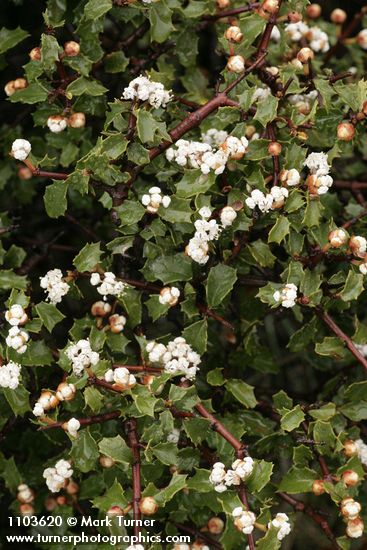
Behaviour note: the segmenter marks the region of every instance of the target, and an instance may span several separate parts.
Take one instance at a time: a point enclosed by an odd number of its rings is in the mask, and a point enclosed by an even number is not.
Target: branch
[[[236,438],[225,426],[210,413],[206,409],[200,402],[199,404],[195,405],[195,408],[200,415],[201,416],[209,420],[211,425],[211,428],[224,438],[235,450],[235,451],[243,453],[243,456],[247,454],[247,446]]]
[[[317,306],[316,311],[318,316],[331,330],[338,338],[344,342],[349,350],[354,356],[361,365],[367,370],[367,361],[365,357],[358,351],[350,337],[346,335],[327,313]]]
[[[140,533],[140,528],[139,521],[141,518],[141,513],[139,505],[141,498],[141,473],[140,468],[141,464],[140,455],[140,445],[137,432],[137,421],[134,417],[126,421],[125,426],[128,438],[128,443],[132,451],[133,458],[132,475],[133,501],[133,515],[134,523],[133,530],[135,536],[139,537]]]
[[[240,7],[225,11],[221,11],[213,15],[205,15],[200,18],[204,21],[216,21],[223,18],[233,16],[252,11],[256,9],[261,5],[259,1],[254,3],[251,3],[245,6]]]
[[[366,5],[361,11],[357,13],[341,35],[339,36],[335,45],[325,54],[324,61],[324,66],[337,52],[341,45],[342,46],[344,42],[353,32],[363,18],[367,11]]]
[[[94,424],[99,424],[117,418],[121,415],[121,411],[114,411],[100,415],[97,415],[84,418],[78,419],[82,426],[88,426]],[[44,426],[40,426],[37,431],[43,431],[61,427],[67,421],[59,421],[51,424],[48,424]]]
[[[173,524],[181,531],[185,532],[190,535],[203,541],[208,543],[212,548],[216,548],[219,550],[223,549],[223,546],[218,542],[213,539],[213,538],[202,532],[190,527],[183,524],[174,522]]]

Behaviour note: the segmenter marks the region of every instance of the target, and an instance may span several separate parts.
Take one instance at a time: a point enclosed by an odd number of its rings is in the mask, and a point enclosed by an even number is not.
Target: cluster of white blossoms
[[[349,247],[354,255],[359,258],[365,258],[367,250],[367,239],[361,236],[354,236],[350,238],[349,243]]]
[[[324,53],[328,51],[330,47],[328,35],[317,26],[310,27],[302,21],[299,22],[287,24],[285,28],[286,35],[294,42],[299,42],[303,39],[307,39],[309,43],[310,48],[316,53],[320,52]]]
[[[69,433],[72,437],[76,438],[78,435],[78,429],[79,431],[81,425],[78,419],[77,419],[73,417],[68,421],[63,424],[63,429]]]
[[[283,540],[291,531],[291,526],[289,522],[289,517],[284,513],[277,513],[274,519],[269,522],[268,524],[268,528],[274,527],[278,530],[277,537],[279,541]]]
[[[125,283],[116,279],[116,275],[111,272],[105,272],[103,277],[103,279],[99,273],[92,273],[90,278],[90,282],[92,286],[97,286],[97,292],[102,295],[104,300],[106,300],[108,295],[110,295],[118,297],[122,295],[127,287]]]
[[[307,178],[307,182],[309,190],[312,195],[322,195],[328,192],[333,183],[333,179],[329,174],[331,166],[329,165],[327,156],[324,152],[318,153],[312,152],[306,159],[303,164],[303,165],[309,169],[310,173],[309,177]]]
[[[9,363],[5,364],[0,367],[0,387],[5,388],[16,389],[18,386],[21,373],[21,366],[18,364],[11,361]]]
[[[55,465],[55,467],[47,468],[43,471],[43,476],[46,480],[46,484],[50,491],[55,493],[59,492],[65,485],[68,478],[69,480],[73,473],[70,462],[61,458]]]
[[[75,396],[76,392],[76,388],[74,384],[65,382],[61,382],[57,388],[56,392],[56,396],[59,401],[68,401],[72,400]]]
[[[200,142],[181,139],[176,142],[175,147],[169,148],[166,152],[166,157],[169,162],[175,161],[180,166],[200,169],[203,174],[208,174],[212,170],[216,175],[222,174],[229,160],[240,160],[244,155],[248,146],[248,141],[245,136],[238,138],[233,136],[229,136],[226,132],[219,131],[211,129],[203,135],[203,141]],[[226,135],[225,140],[218,144],[219,139]]]
[[[135,376],[131,374],[127,368],[123,367],[119,367],[115,369],[110,369],[105,373],[104,377],[106,382],[116,384],[120,389],[124,390],[132,388],[136,385],[136,380]]]
[[[237,216],[237,213],[232,206],[226,206],[221,210],[220,215],[220,219],[222,227],[224,228],[228,227],[232,225]]]
[[[40,278],[40,285],[45,291],[48,295],[46,300],[51,302],[52,304],[56,304],[61,302],[63,297],[70,291],[70,287],[63,279],[63,275],[61,269],[54,269],[47,272],[44,276]]]
[[[149,213],[156,214],[161,204],[164,208],[168,208],[171,202],[171,198],[167,195],[162,195],[162,192],[160,188],[156,186],[149,188],[149,193],[143,195],[141,199],[142,204],[146,207],[146,209]]]
[[[23,161],[27,158],[31,151],[31,144],[29,141],[22,139],[17,139],[12,143],[12,147],[11,152],[13,157],[17,160]]]
[[[189,380],[193,380],[195,378],[201,359],[200,355],[193,350],[183,337],[177,337],[166,345],[154,341],[148,342],[146,349],[150,362],[156,364],[161,364],[163,367],[165,372],[175,375],[182,375]]]
[[[241,507],[237,507],[232,511],[232,515],[234,519],[234,524],[237,529],[243,533],[247,535],[251,534],[254,528],[254,525],[256,521],[256,517],[254,513],[250,511],[245,510]]]
[[[250,196],[245,201],[246,205],[251,209],[255,209],[257,207],[261,212],[266,213],[272,210],[280,208],[285,204],[285,200],[288,196],[288,191],[285,187],[273,186],[270,191],[270,193],[265,194],[261,191],[257,189],[253,190]]]
[[[256,87],[255,91],[252,97],[252,103],[254,103],[258,101],[262,102],[266,100],[271,94],[271,92],[270,88],[266,86],[267,87]]]
[[[312,108],[314,102],[318,96],[318,91],[314,90],[306,94],[294,94],[289,96],[288,100],[290,104],[295,106],[300,113],[305,115],[309,114]]]
[[[49,391],[43,391],[34,406],[33,410],[33,414],[38,417],[44,416],[45,412],[56,407],[59,403],[58,397],[54,395]]]
[[[297,295],[298,289],[296,285],[292,283],[287,284],[281,289],[274,292],[273,297],[276,302],[281,302],[281,305],[286,308],[291,308],[296,305]]]
[[[341,501],[340,508],[342,515],[346,518],[347,522],[346,534],[351,538],[359,538],[363,535],[364,529],[364,521],[360,518],[360,514],[362,507],[360,503],[356,501],[351,497],[346,497]]]
[[[27,322],[28,318],[27,314],[24,310],[22,306],[18,304],[13,304],[10,308],[10,309],[5,312],[5,318],[8,323],[13,326],[16,326],[23,325]]]
[[[196,230],[193,237],[190,240],[184,252],[196,262],[202,265],[205,265],[209,259],[209,242],[218,239],[221,232],[221,228],[215,219],[208,220],[212,213],[210,208],[206,207],[202,207],[199,211],[200,219],[195,221],[194,225]]]
[[[23,325],[28,321],[28,317],[22,306],[18,304],[13,304],[10,309],[5,312],[5,319],[10,323],[11,327],[6,338],[6,345],[21,354],[25,353],[29,339],[29,334],[25,331],[18,327]]]
[[[299,185],[301,178],[301,176],[297,169],[290,169],[288,170],[282,170],[280,174],[280,179],[282,183],[288,187],[291,187]]]
[[[130,82],[128,87],[125,88],[122,95],[123,99],[128,100],[132,100],[136,99],[142,101],[148,101],[149,104],[156,108],[161,107],[166,107],[167,103],[172,99],[169,91],[167,91],[161,83],[152,81],[147,77],[141,75]]]
[[[82,339],[75,343],[71,345],[66,349],[65,353],[69,360],[71,361],[74,374],[79,376],[83,373],[84,369],[97,364],[99,360],[99,354],[91,349],[89,339]]]
[[[171,307],[177,304],[180,296],[180,290],[176,287],[163,287],[160,292],[159,297],[159,303],[163,305],[168,305]]]
[[[30,504],[34,501],[35,495],[33,490],[26,484],[22,483],[17,488],[18,493],[17,494],[17,500],[22,503],[29,504]]]
[[[224,130],[217,130],[216,128],[212,128],[202,134],[202,141],[212,147],[216,148],[220,146],[227,138],[228,136],[228,132]]]
[[[209,478],[209,480],[214,486],[214,491],[221,493],[226,491],[229,486],[238,486],[252,474],[254,466],[254,460],[250,457],[246,457],[243,459],[236,459],[232,465],[232,469],[226,470],[225,465],[220,462],[215,463]]]
[[[47,118],[47,125],[51,132],[54,133],[59,133],[66,129],[67,125],[68,125],[67,118],[64,117],[60,115],[53,115]]]

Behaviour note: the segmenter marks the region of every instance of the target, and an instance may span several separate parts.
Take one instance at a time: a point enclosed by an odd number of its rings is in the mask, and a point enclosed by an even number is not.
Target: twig
[[[204,21],[215,21],[222,18],[234,16],[251,11],[255,10],[260,6],[260,2],[254,2],[256,3],[251,3],[245,6],[240,7],[225,11],[221,11],[213,15],[205,15],[200,18]]]
[[[206,534],[202,532],[190,527],[183,524],[174,522],[173,524],[181,531],[185,532],[190,535],[196,538],[208,543],[211,547],[216,548],[219,550],[223,549],[223,547],[219,542],[214,540],[213,538]]]
[[[363,7],[361,11],[357,13],[341,35],[339,36],[335,45],[331,48],[329,50],[325,55],[324,60],[325,65],[337,52],[341,45],[342,46],[344,42],[353,32],[363,18],[367,11],[367,7]]]
[[[139,525],[141,517],[140,505],[141,495],[141,475],[140,468],[141,464],[140,457],[140,445],[137,432],[137,421],[134,417],[126,421],[125,426],[128,439],[128,443],[132,451],[133,458],[132,475],[133,501],[133,515],[134,523],[133,530],[135,536],[139,537],[140,531],[140,525]]]
[[[121,411],[114,411],[107,413],[78,419],[82,426],[86,426],[94,424],[99,424],[110,420],[115,419],[121,416]],[[67,421],[60,421],[49,424],[44,426],[40,426],[37,431],[43,431],[62,427],[62,425]]]
[[[234,326],[228,321],[209,308],[209,307],[202,304],[198,304],[197,306],[200,312],[207,316],[208,316],[214,319],[231,330],[233,331],[234,330]]]

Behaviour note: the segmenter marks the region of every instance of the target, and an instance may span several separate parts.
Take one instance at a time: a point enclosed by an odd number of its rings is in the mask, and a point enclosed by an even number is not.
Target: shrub
[[[271,0],[244,5],[238,0],[140,0],[49,0],[43,14],[14,2],[10,28],[0,31],[5,90],[3,137],[0,288],[4,299],[1,328],[0,407],[3,532],[9,514],[24,519],[12,522],[13,534],[90,535],[88,548],[108,548],[107,536],[120,536],[119,548],[231,549],[326,548],[363,548],[364,543],[366,443],[367,395],[367,321],[364,289],[367,261],[365,181],[367,87],[363,77],[366,47],[366,7],[353,16],[338,8],[323,17],[321,6],[302,0]],[[61,518],[63,526],[45,528],[41,516]],[[119,515],[131,520],[144,519],[144,526],[117,524]],[[178,536],[190,537],[190,544],[170,543],[163,542]],[[33,548],[52,548],[51,541],[34,540]],[[68,527],[66,518],[75,515],[77,523]],[[74,547],[65,538],[60,548]],[[97,522],[107,516],[111,525]]]

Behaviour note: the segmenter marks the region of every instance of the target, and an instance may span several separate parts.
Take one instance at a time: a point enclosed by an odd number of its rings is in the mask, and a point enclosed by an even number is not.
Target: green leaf
[[[283,478],[279,485],[278,490],[294,494],[306,492],[310,492],[312,488],[313,481],[319,477],[316,472],[308,468],[302,468],[292,467],[289,471]]]
[[[74,96],[80,96],[84,94],[92,96],[98,96],[102,95],[109,90],[98,82],[94,80],[90,80],[82,76],[70,83],[66,90]]]
[[[145,213],[145,209],[140,202],[135,201],[131,200],[125,200],[122,205],[119,206],[115,209],[119,216],[122,227],[123,226],[131,225],[140,221],[143,217]]]
[[[137,385],[132,391],[132,396],[137,409],[142,415],[146,416],[150,416],[154,418],[154,410],[158,400],[152,394],[149,390],[147,386]]]
[[[258,101],[256,105],[256,113],[254,119],[260,122],[261,125],[265,127],[267,123],[271,121],[275,118],[277,114],[278,104],[278,99],[272,95],[271,95],[265,99],[267,100]]]
[[[17,274],[10,270],[0,270],[0,289],[5,290],[10,290],[14,289],[21,290],[26,290],[27,286],[27,280],[26,276],[21,276]]]
[[[324,209],[319,199],[311,199],[308,194],[307,201],[307,205],[303,221],[303,224],[307,226],[307,227],[311,227],[318,226]]]
[[[59,45],[55,37],[49,34],[42,34],[41,41],[41,62],[43,67],[45,71],[54,71],[56,67],[55,63],[59,60]]]
[[[190,207],[190,201],[180,197],[172,196],[171,198],[171,202],[168,208],[160,207],[159,214],[162,219],[171,223],[190,223],[193,212]]]
[[[30,410],[29,398],[30,394],[21,383],[15,390],[7,388],[3,388],[3,393],[13,412],[15,416],[24,416],[24,414]]]
[[[159,492],[154,497],[159,506],[165,507],[166,503],[172,500],[173,496],[186,487],[186,481],[187,475],[174,474],[171,479],[169,485],[164,488],[159,490]]]
[[[74,462],[76,468],[80,470],[81,472],[86,473],[90,471],[94,468],[99,455],[98,447],[94,439],[91,435],[88,428],[79,431],[77,439],[73,443],[70,455]]]
[[[53,218],[57,218],[63,215],[67,208],[67,197],[68,183],[65,181],[54,181],[54,183],[46,187],[44,198],[44,202],[47,213],[49,217]]]
[[[100,242],[96,243],[86,244],[83,248],[74,259],[73,262],[74,265],[79,272],[89,271],[93,269],[100,261],[102,252],[100,248]]]
[[[167,132],[165,123],[157,121],[152,114],[152,113],[142,108],[135,111],[137,122],[137,130],[139,138],[143,143],[153,142],[156,136],[160,139],[171,141],[170,135]]]
[[[35,306],[37,313],[41,319],[43,323],[49,332],[51,332],[56,324],[62,321],[65,317],[57,308],[54,304],[42,302]]]
[[[86,387],[84,391],[84,396],[86,407],[88,407],[94,412],[99,412],[102,408],[104,400],[104,397],[98,389],[94,387]]]
[[[178,451],[177,446],[173,443],[168,442],[166,443],[160,443],[156,445],[150,449],[154,455],[159,461],[168,466],[175,465],[177,462],[177,455]]]
[[[248,384],[241,380],[235,379],[226,382],[225,385],[226,389],[241,403],[247,408],[253,408],[257,405],[257,401],[254,392],[254,387]]]
[[[260,240],[258,240],[247,245],[247,250],[258,264],[263,267],[273,267],[276,257],[272,253],[269,246],[265,243]]]
[[[283,415],[281,419],[281,428],[286,431],[292,431],[297,428],[298,428],[300,424],[304,421],[305,415],[300,406],[298,405]]]
[[[48,94],[47,90],[38,82],[35,82],[30,84],[25,88],[16,92],[11,96],[9,98],[10,101],[14,103],[18,102],[28,104],[34,104],[39,102],[43,102],[47,100]]]
[[[0,475],[4,480],[6,486],[11,492],[15,493],[17,492],[17,488],[22,482],[22,478],[18,469],[15,462],[14,457],[6,459],[0,454]]]
[[[128,319],[128,325],[132,328],[141,323],[142,310],[141,299],[141,292],[131,288],[127,288],[124,292],[122,296],[119,297],[119,300],[124,307],[127,313]]]
[[[348,274],[346,282],[344,287],[340,294],[340,298],[345,302],[348,302],[352,300],[356,300],[363,291],[364,289],[363,282],[364,284],[364,275],[350,270]]]
[[[111,73],[119,73],[125,71],[129,63],[129,60],[121,50],[117,52],[113,52],[106,55],[104,61],[106,72]]]
[[[272,228],[269,233],[268,241],[269,243],[274,242],[280,244],[289,233],[290,228],[290,224],[288,220],[285,216],[279,216],[275,224]]]
[[[253,471],[250,477],[246,479],[246,486],[248,490],[251,494],[255,494],[260,492],[269,482],[271,478],[273,470],[273,464],[264,460],[256,461],[254,467]]]
[[[231,291],[237,279],[237,273],[235,269],[221,263],[210,269],[207,281],[206,290],[207,300],[209,307],[215,307],[222,303],[224,299]]]
[[[115,462],[123,464],[127,466],[131,464],[132,458],[131,451],[124,440],[120,435],[113,437],[106,437],[101,440],[98,445],[99,450],[102,455],[112,458]]]
[[[345,400],[356,401],[358,402],[367,396],[367,381],[363,381],[361,382],[357,382],[350,385],[346,390],[344,396]]]
[[[95,20],[101,17],[112,8],[112,0],[89,0],[84,8],[84,18],[87,20]]]
[[[357,403],[353,403],[347,404],[343,406],[339,409],[342,414],[351,420],[357,422],[367,419],[367,400],[362,400]]]
[[[145,277],[148,281],[152,281],[161,280],[165,284],[182,281],[188,281],[192,279],[192,261],[185,255],[181,253],[171,256],[162,256],[158,257],[153,260],[148,260],[142,270]]]
[[[165,0],[159,0],[161,1],[152,3],[149,7],[149,18],[151,27],[150,31],[152,40],[161,43],[165,41],[171,34],[174,29],[171,19],[173,14],[166,4]]]
[[[267,531],[267,532],[265,536],[260,539],[256,547],[257,550],[277,550],[281,548],[281,544],[282,544],[280,540],[278,540],[277,536],[279,529],[278,529],[273,526]]]
[[[212,187],[216,180],[216,176],[213,171],[206,175],[202,174],[201,170],[185,170],[184,175],[181,179],[176,186],[176,191],[179,196],[186,198],[190,198],[206,192]]]
[[[207,341],[208,337],[207,332],[208,328],[206,319],[195,322],[189,326],[184,329],[182,335],[191,346],[200,354],[204,354],[207,348]]]
[[[337,441],[335,434],[331,426],[330,422],[325,422],[317,419],[313,427],[313,436],[315,440],[319,444],[317,448],[320,454],[327,454],[333,451]]]
[[[0,54],[4,53],[8,50],[14,47],[19,43],[25,39],[29,34],[28,32],[18,27],[12,30],[3,27],[0,31]]]
[[[128,501],[124,494],[124,491],[120,483],[115,479],[113,483],[109,489],[101,496],[97,497],[93,499],[93,506],[106,513],[113,506],[118,506],[124,508],[128,503]]]

